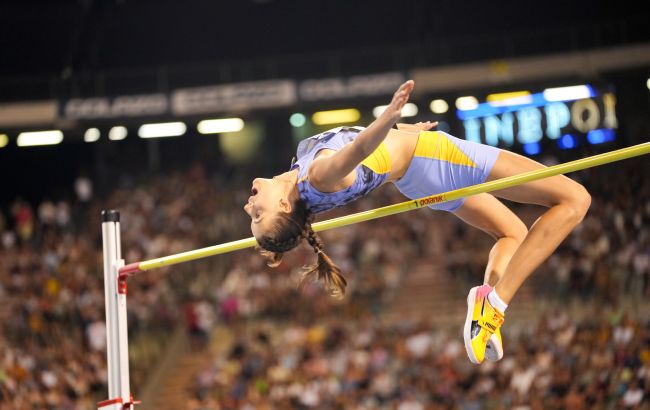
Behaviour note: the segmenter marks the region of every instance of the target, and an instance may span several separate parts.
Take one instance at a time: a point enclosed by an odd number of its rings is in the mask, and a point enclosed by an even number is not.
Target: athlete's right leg
[[[556,248],[583,218],[590,204],[590,196],[581,185],[563,175],[552,177],[493,192],[495,196],[523,203],[542,205],[549,208],[531,227],[521,244],[517,247],[499,281],[493,289],[488,285],[472,288],[468,296],[468,311],[464,331],[465,344],[470,360],[475,363],[481,363],[486,355],[488,343],[499,330],[504,320],[504,312],[516,292],[526,279]],[[494,180],[543,168],[543,165],[522,156],[502,150],[487,179]]]
[[[526,278],[548,257],[584,217],[590,205],[591,197],[582,185],[562,175],[558,175],[493,192],[495,196],[522,203],[542,205],[549,208],[532,226],[510,261],[502,277],[494,288],[505,303],[509,303]],[[498,179],[513,175],[544,168],[541,164],[522,156],[506,151],[502,151],[489,176],[489,180]]]

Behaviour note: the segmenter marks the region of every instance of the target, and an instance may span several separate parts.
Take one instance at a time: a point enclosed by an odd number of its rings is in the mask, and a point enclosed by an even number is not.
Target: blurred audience
[[[650,323],[632,320],[619,310],[604,306],[582,321],[572,319],[563,311],[544,312],[533,327],[510,326],[504,343],[508,353],[501,361],[472,365],[467,359],[458,329],[437,328],[429,323],[414,323],[407,320],[385,323],[374,320],[341,320],[334,317],[325,318],[317,323],[258,321],[245,328],[235,329],[235,341],[228,350],[214,358],[209,366],[196,375],[191,409],[550,409],[632,409],[648,403],[650,388]]]
[[[382,311],[413,264],[422,259],[441,261],[447,266],[450,280],[466,280],[468,286],[480,281],[490,243],[488,237],[448,215],[418,211],[322,233],[327,250],[349,279],[348,297],[343,303],[332,300],[315,284],[296,291],[302,268],[316,259],[307,245],[285,255],[287,262],[272,270],[250,250],[142,274],[129,282],[129,329],[132,383],[135,391],[144,384],[146,372],[155,364],[173,328],[184,322],[197,347],[208,345],[211,327],[221,320],[234,329],[244,329],[249,319],[266,322],[271,330],[249,335],[242,331],[237,345],[197,377],[196,399],[206,408],[394,408],[403,409],[446,408],[455,402],[458,408],[517,408],[579,407],[578,402],[606,404],[612,408],[634,407],[648,396],[648,324],[613,312],[605,324],[593,319],[578,323],[553,314],[542,315],[535,334],[511,335],[506,360],[495,366],[470,367],[457,335],[422,324],[381,324],[371,319]],[[240,208],[248,195],[245,186],[207,175],[197,165],[185,172],[139,180],[126,179],[105,199],[95,196],[89,178],[76,180],[76,199],[48,200],[33,204],[18,198],[0,214],[0,408],[86,409],[107,398],[100,209],[120,208],[123,256],[126,261],[142,260],[250,236],[248,218]],[[588,218],[533,278],[541,297],[562,300],[576,295],[593,305],[619,306],[622,297],[640,302],[650,294],[650,190],[648,165],[630,161],[612,169],[593,170],[579,175],[595,197]],[[388,186],[380,192],[326,218],[398,202],[403,199]]]

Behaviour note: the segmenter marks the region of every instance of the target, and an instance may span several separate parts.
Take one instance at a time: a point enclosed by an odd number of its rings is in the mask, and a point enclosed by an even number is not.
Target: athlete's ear
[[[292,209],[292,206],[290,202],[284,198],[280,198],[279,201],[279,206],[282,211],[287,213],[291,213]]]

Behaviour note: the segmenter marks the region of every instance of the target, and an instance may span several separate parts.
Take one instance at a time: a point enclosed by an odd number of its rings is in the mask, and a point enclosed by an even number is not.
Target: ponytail
[[[322,280],[326,289],[331,296],[337,299],[342,299],[345,295],[345,290],[347,282],[340,269],[323,250],[324,245],[320,239],[313,230],[311,223],[312,218],[308,218],[305,229],[306,234],[306,238],[309,244],[317,255],[317,264],[306,268],[299,286],[301,289],[309,279],[314,278],[317,280]]]

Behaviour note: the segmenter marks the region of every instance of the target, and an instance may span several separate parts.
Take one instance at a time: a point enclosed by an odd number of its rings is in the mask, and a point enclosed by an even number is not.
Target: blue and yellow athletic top
[[[307,178],[309,167],[318,153],[324,149],[339,150],[356,138],[363,128],[359,127],[339,127],[308,138],[300,142],[297,149],[297,161],[291,165],[291,169],[299,169],[297,186],[300,197],[305,203],[310,212],[319,213],[345,205],[367,194],[385,182],[391,169],[390,157],[387,149],[383,141],[376,150],[356,167],[356,178],[352,185],[344,189],[334,192],[322,192],[313,187]]]
[[[460,139],[441,131],[421,131],[419,135],[413,156],[407,169],[402,177],[394,183],[398,190],[410,199],[417,199],[485,182],[500,153],[500,149],[494,147]],[[298,189],[300,196],[305,202],[308,210],[318,213],[342,206],[370,192],[386,181],[391,170],[391,161],[386,145],[382,142],[379,147],[356,168],[356,180],[351,186],[340,191],[329,193],[320,192],[309,183],[307,176],[309,167],[318,152],[323,149],[331,149],[337,151],[355,138],[363,128],[355,127],[340,128],[330,130],[302,141],[297,148],[297,160],[290,169],[299,168]],[[463,205],[464,199],[458,199],[453,201],[429,205],[431,209],[453,212]]]

